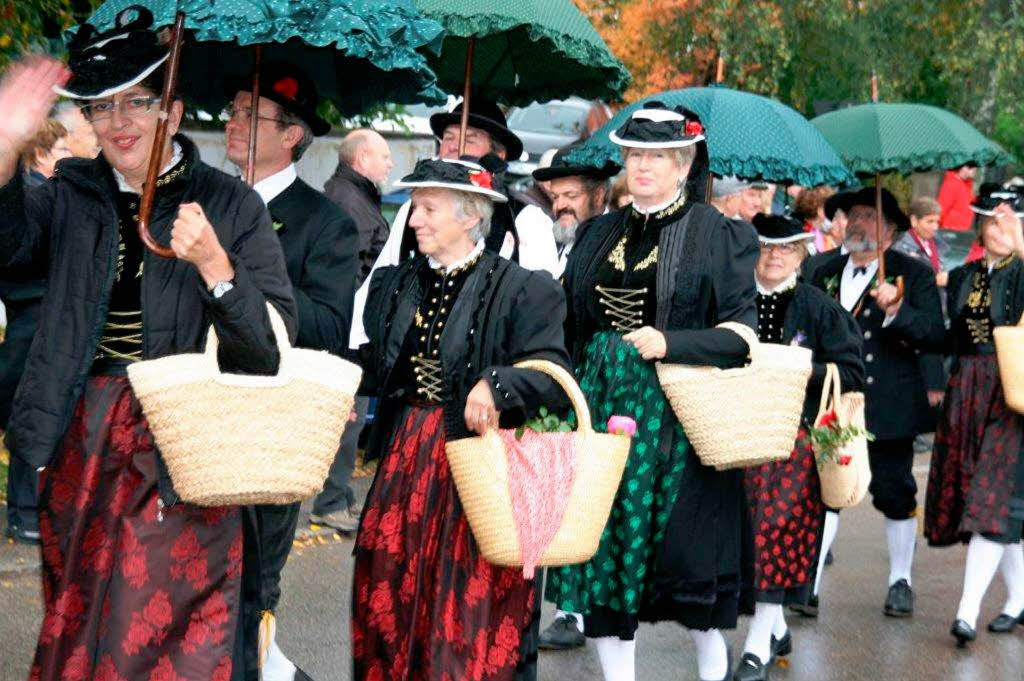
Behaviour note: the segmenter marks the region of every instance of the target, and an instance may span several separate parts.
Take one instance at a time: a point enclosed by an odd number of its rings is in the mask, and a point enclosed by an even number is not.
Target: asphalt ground
[[[948,632],[959,600],[965,548],[929,549],[920,538],[913,573],[918,606],[912,619],[891,619],[882,615],[888,570],[883,519],[867,502],[843,513],[835,551],[836,563],[826,570],[821,614],[817,620],[789,615],[795,648],[787,666],[773,670],[772,681],[1021,681],[1024,677],[1024,626],[1011,635],[993,635],[984,630],[984,624],[998,613],[1006,593],[998,575],[985,599],[979,624],[979,638],[967,650],[957,650]],[[297,545],[283,574],[283,596],[279,611],[279,642],[283,651],[318,681],[344,681],[350,679],[350,654],[348,632],[352,564],[350,539],[323,536],[308,538]],[[0,573],[0,681],[25,681],[41,617],[38,574],[32,569]],[[637,681],[686,681],[697,679],[693,647],[682,628],[672,624],[642,627],[637,638]],[[601,680],[601,672],[593,645],[569,652],[541,652],[540,681]],[[727,634],[735,659],[741,654],[747,621],[741,619],[739,630]],[[927,470],[927,455],[920,455],[915,470],[921,489]],[[544,623],[550,622],[551,610],[546,606]],[[10,547],[0,545],[0,555]]]

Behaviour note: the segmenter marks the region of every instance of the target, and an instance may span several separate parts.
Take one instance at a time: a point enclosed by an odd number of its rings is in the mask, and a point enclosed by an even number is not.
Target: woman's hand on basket
[[[231,281],[234,277],[234,269],[212,226],[208,220],[201,206],[197,203],[187,203],[181,205],[172,229],[170,246],[178,258],[193,263],[210,289],[220,282]]]
[[[468,395],[465,410],[465,421],[468,429],[482,435],[489,429],[497,430],[500,413],[496,408],[491,390],[487,382],[481,379],[473,388]]]
[[[644,360],[657,360],[664,359],[667,353],[667,342],[663,333],[655,328],[649,326],[645,326],[637,330],[622,336],[624,340],[632,344],[637,350]]]

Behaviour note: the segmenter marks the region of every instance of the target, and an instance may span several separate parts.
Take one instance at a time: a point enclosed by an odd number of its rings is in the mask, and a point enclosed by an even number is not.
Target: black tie
[[[855,277],[861,274],[867,274],[867,268],[868,267],[865,266],[861,267],[855,267],[854,270],[854,277]]]

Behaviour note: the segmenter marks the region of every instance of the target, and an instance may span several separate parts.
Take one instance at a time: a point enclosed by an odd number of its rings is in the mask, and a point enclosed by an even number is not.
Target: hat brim
[[[613,143],[619,146],[629,148],[642,148],[647,149],[670,148],[683,148],[694,145],[706,139],[704,135],[699,135],[683,140],[679,140],[650,142],[621,138],[614,131],[609,134],[609,140]]]
[[[57,94],[67,98],[79,100],[89,100],[105,98],[129,89],[143,81],[163,64],[169,57],[169,52],[163,54],[159,59],[145,67],[142,71],[127,81],[112,85],[108,85],[97,91],[89,88],[75,89],[74,78],[65,87],[53,86],[52,90]]]
[[[318,115],[315,111],[300,105],[279,95],[273,90],[265,90],[261,82],[260,97],[274,102],[290,113],[299,117],[309,126],[313,135],[317,137],[323,136],[330,132],[331,124]],[[231,99],[239,92],[252,92],[252,78],[235,76],[225,80],[224,92]]]
[[[491,119],[475,114],[469,113],[467,126],[483,130],[498,140],[505,149],[507,154],[506,161],[517,161],[523,154],[523,144],[519,137],[508,128],[499,124]],[[439,139],[443,138],[444,132],[450,125],[461,125],[461,112],[451,112],[449,113],[438,113],[430,116],[430,127],[435,136]]]
[[[491,199],[496,203],[507,203],[508,199],[505,195],[491,189],[471,185],[456,183],[450,183],[439,181],[404,181],[400,180],[394,184],[395,187],[408,188],[412,189],[419,188],[436,188],[473,193],[481,194]]]
[[[814,234],[810,233],[803,233],[786,237],[776,238],[765,237],[759,234],[758,238],[761,243],[776,244],[782,244],[803,241],[809,241],[814,238]]]
[[[553,167],[541,168],[533,171],[532,176],[536,181],[547,181],[569,177],[582,177],[597,180],[606,180],[618,174],[621,170],[616,166],[614,169],[610,168],[597,168],[590,166],[582,167],[562,166],[560,167]]]
[[[971,211],[977,214],[982,216],[991,217],[995,215],[994,209],[985,209],[972,205],[970,207]],[[1015,216],[1024,218],[1024,212],[1013,211]]]

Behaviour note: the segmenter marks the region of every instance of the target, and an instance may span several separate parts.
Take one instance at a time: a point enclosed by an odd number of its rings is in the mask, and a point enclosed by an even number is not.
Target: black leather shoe
[[[294,681],[313,681],[311,677],[305,672],[300,668],[296,667],[296,671]]]
[[[826,567],[834,565],[834,555],[831,549],[827,553],[825,559],[825,563]]]
[[[912,589],[905,579],[901,579],[890,587],[887,596],[884,607],[884,614],[891,617],[909,617],[913,614],[914,604],[914,595]]]
[[[579,648],[584,646],[586,641],[585,636],[579,630],[576,619],[570,616],[563,616],[555,619],[539,636],[539,648],[547,650],[562,650]]]
[[[950,632],[957,640],[957,647],[962,648],[966,647],[967,643],[976,640],[976,630],[963,620],[957,619],[952,626]]]
[[[768,681],[771,663],[764,664],[757,655],[750,653],[744,653],[734,674],[732,677],[733,681]]]
[[[776,658],[785,657],[792,653],[792,640],[791,631],[787,628],[786,632],[779,640],[773,635],[771,638],[772,661],[774,662]]]
[[[793,603],[789,605],[789,609],[806,617],[816,618],[818,616],[819,604],[819,596],[811,595],[806,603]]]
[[[20,543],[35,545],[39,545],[41,541],[39,530],[22,527],[17,525],[7,525],[5,532],[6,536]]]
[[[1003,613],[998,616],[989,623],[987,628],[990,632],[997,633],[1012,633],[1018,624],[1024,623],[1024,610],[1016,617]]]

